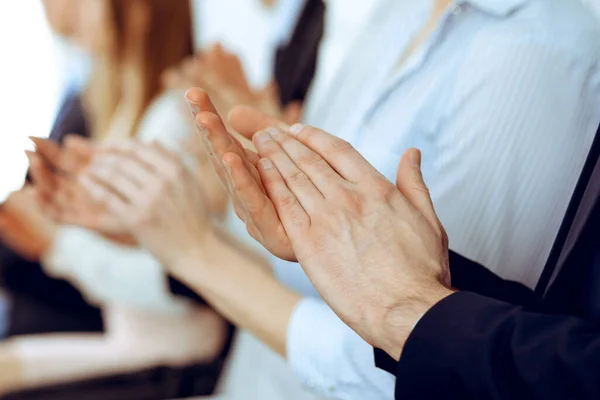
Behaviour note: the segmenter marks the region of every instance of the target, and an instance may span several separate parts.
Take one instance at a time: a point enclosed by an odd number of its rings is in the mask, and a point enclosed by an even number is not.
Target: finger
[[[289,188],[308,213],[312,213],[324,198],[323,194],[316,188],[314,184],[304,172],[295,164],[281,147],[267,131],[260,131],[254,137],[254,142],[261,156],[272,161],[275,166]]]
[[[60,168],[62,172],[68,175],[78,174],[88,165],[94,154],[94,150],[92,144],[89,140],[76,135],[67,135],[64,140],[64,148],[60,164]]]
[[[75,200],[76,196],[75,192],[76,182],[72,182],[67,180],[59,180],[57,187],[56,193],[53,199],[52,205],[54,209],[59,211],[59,214],[63,210],[68,209],[72,206],[72,202]]]
[[[317,153],[343,177],[347,180],[354,183],[365,180],[380,179],[382,175],[355,149],[347,142],[337,137],[319,129],[313,127],[297,124],[289,128],[290,134],[294,135],[297,139],[309,148]]]
[[[155,161],[153,160],[138,160],[132,155],[122,154],[124,155],[110,154],[106,154],[96,158],[93,165],[90,169],[103,167],[112,168],[115,174],[124,176],[138,187],[143,187],[145,182],[153,178],[152,168],[148,164]]]
[[[282,132],[275,128],[267,128],[266,131],[270,133],[272,137],[281,147],[289,159],[302,171],[307,175],[310,180],[325,197],[332,196],[336,196],[340,193],[338,189],[345,181],[339,175],[321,156],[310,149],[300,142],[292,135]],[[261,152],[262,157],[272,158]]]
[[[247,160],[255,165],[258,160],[258,156],[245,153],[244,148],[239,141],[230,134],[220,118],[217,114],[208,112],[201,112],[197,118],[197,122],[202,133],[207,138],[210,152],[216,155],[218,159],[222,159],[222,156],[227,152],[233,152],[237,154],[242,158],[247,158]]]
[[[440,223],[434,208],[429,191],[423,180],[421,169],[421,152],[416,149],[408,149],[403,155],[400,162],[398,170],[396,186],[408,200],[428,221],[433,226],[439,226]]]
[[[94,158],[92,168],[97,164],[103,164],[105,157],[117,156],[117,159],[112,159],[112,163],[117,165],[128,160],[128,164],[134,171],[140,177],[138,181],[140,185],[146,185],[149,178],[153,178],[157,175],[169,175],[175,173],[179,166],[180,157],[176,153],[165,149],[159,143],[146,144],[130,141],[120,141],[106,144],[100,154]],[[125,169],[120,167],[116,167],[120,174]]]
[[[95,162],[92,168],[88,169],[87,175],[95,181],[111,191],[117,193],[128,201],[133,202],[142,196],[143,190],[142,185],[147,181],[137,181],[128,174],[121,173],[121,171],[115,162],[108,158],[110,157],[105,157],[97,163]]]
[[[272,219],[275,218],[277,223],[279,223],[274,207],[266,195],[262,185],[259,186],[256,180],[248,170],[247,166],[237,154],[233,153],[226,153],[224,157],[224,169],[227,175],[227,188],[233,201],[234,209],[238,218],[246,224],[247,229],[258,241],[263,242],[263,238],[262,231],[266,235],[270,234]]]
[[[292,236],[296,236],[300,234],[310,227],[310,218],[294,194],[289,188],[281,175],[270,159],[260,159],[259,170],[269,197],[273,204],[287,235]]]
[[[226,153],[224,156],[224,163],[229,179],[232,197],[238,200],[243,209],[243,218],[242,219],[246,221],[248,217],[252,220],[258,220],[265,215],[265,211],[271,206],[270,201],[248,169],[242,159],[236,153]]]
[[[283,111],[283,121],[288,124],[291,125],[298,123],[302,119],[303,111],[303,107],[302,103],[298,101],[294,101],[286,106]]]
[[[243,136],[251,140],[254,134],[269,127],[276,127],[281,130],[285,131],[289,130],[289,126],[276,118],[248,106],[237,106],[231,110],[228,116],[228,119],[233,129]]]
[[[48,167],[41,157],[38,154],[27,151],[25,152],[29,160],[31,176],[33,181],[39,192],[40,196],[46,200],[51,198],[57,184],[57,178]]]
[[[82,188],[86,190],[92,199],[108,208],[116,215],[120,217],[128,216],[128,204],[125,200],[109,190],[107,187],[86,175],[82,175],[79,179]]]
[[[224,154],[229,152],[237,154],[244,162],[248,170],[257,181],[260,182],[260,177],[256,169],[256,165],[259,159],[258,155],[244,148],[238,140],[228,133],[221,120],[216,114],[210,113],[200,113],[197,118],[201,128],[206,132],[211,154],[215,156],[222,168],[224,168],[222,162]]]
[[[60,161],[61,155],[61,150],[58,144],[48,139],[44,139],[35,137],[28,137],[34,144],[37,152],[51,168],[58,169]]]
[[[209,112],[217,114],[217,109],[213,104],[207,92],[201,88],[191,88],[186,92],[185,97],[187,101],[194,116],[195,116],[202,111],[205,112]]]

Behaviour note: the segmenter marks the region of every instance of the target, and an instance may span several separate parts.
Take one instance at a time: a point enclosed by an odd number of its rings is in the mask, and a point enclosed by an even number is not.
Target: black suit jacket
[[[503,281],[478,265],[455,254],[450,255],[454,286],[463,291],[446,298],[434,307],[421,319],[406,343],[400,362],[395,362],[376,349],[376,363],[397,376],[396,397],[402,399],[600,399],[600,161],[600,134],[599,130],[549,259],[536,290],[532,292],[515,283]]]

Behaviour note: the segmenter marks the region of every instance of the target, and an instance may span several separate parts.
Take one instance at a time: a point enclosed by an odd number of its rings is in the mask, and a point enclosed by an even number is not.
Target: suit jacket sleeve
[[[430,310],[419,322],[407,342],[395,372],[397,379],[396,398],[402,399],[423,398],[470,399],[562,399],[572,398],[585,399],[600,398],[600,325],[572,317],[534,313],[523,308],[468,292],[458,292],[442,301]]]

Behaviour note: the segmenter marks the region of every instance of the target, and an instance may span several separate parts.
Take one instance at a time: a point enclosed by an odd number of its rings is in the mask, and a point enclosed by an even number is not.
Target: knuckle
[[[286,181],[289,183],[294,184],[301,184],[305,183],[308,179],[307,175],[303,172],[299,170],[296,170],[290,174],[286,177]]]
[[[348,210],[355,215],[363,215],[366,207],[366,202],[362,193],[352,189],[348,189],[343,191],[341,195],[342,204],[344,204],[344,208]]]
[[[277,198],[277,204],[279,208],[284,209],[288,209],[293,208],[296,204],[296,198],[291,195],[284,195],[282,196]]]
[[[311,155],[306,155],[301,157],[299,160],[300,163],[309,167],[319,167],[324,165],[325,161],[319,156],[315,154],[309,154]]]
[[[343,154],[353,150],[353,148],[351,144],[345,140],[338,138],[333,138],[331,142],[330,151],[330,153],[337,154]]]
[[[397,188],[388,181],[384,179],[381,179],[376,182],[374,191],[376,195],[378,200],[388,202],[390,202],[397,196],[398,192]]]

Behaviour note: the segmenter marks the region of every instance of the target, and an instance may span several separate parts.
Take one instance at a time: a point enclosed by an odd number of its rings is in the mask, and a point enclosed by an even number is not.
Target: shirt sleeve
[[[166,275],[160,263],[147,252],[143,250],[119,245],[104,238],[98,234],[82,228],[66,226],[60,228],[51,248],[41,262],[49,275],[68,280],[77,286],[91,303],[101,306],[110,303],[117,303],[150,310],[170,312],[183,312],[187,307],[187,302],[174,298],[170,292]]]
[[[305,386],[316,393],[327,398],[344,399],[394,399],[394,376],[375,367],[373,348],[342,322],[324,302],[315,298],[305,297],[297,305],[292,315],[288,329],[287,350],[288,360],[293,371],[298,375]]]
[[[598,54],[581,55],[559,43],[507,32],[504,38],[481,36],[457,69],[449,97],[443,99],[443,116],[431,130],[436,142],[435,154],[423,154],[423,160],[431,160],[423,171],[440,219],[448,231],[451,249],[489,268],[503,278],[521,282],[533,289],[540,276],[587,156],[600,119],[600,71],[595,60]]]

